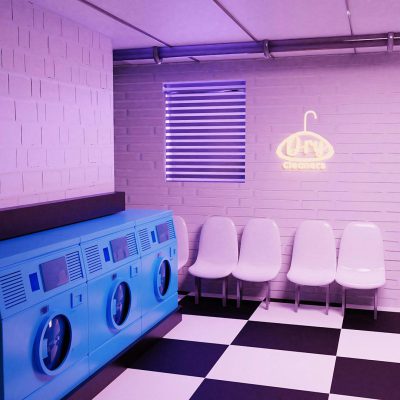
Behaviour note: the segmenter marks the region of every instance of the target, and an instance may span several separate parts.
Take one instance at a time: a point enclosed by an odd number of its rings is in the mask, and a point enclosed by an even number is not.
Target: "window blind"
[[[166,154],[165,168],[167,181],[205,181],[244,182],[245,176],[246,86],[245,81],[236,81],[187,82],[179,83],[165,83],[163,87],[165,98]]]

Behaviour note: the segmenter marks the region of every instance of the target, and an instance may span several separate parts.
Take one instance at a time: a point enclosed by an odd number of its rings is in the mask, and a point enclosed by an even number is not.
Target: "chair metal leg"
[[[201,295],[201,278],[197,277],[195,277],[195,304],[199,304],[199,302]]]
[[[296,283],[295,292],[295,311],[298,312],[300,300],[300,285],[297,285]]]
[[[377,320],[377,314],[378,310],[377,310],[378,294],[378,289],[375,289],[374,298],[374,320]]]
[[[328,284],[326,288],[326,308],[325,312],[327,316],[329,312],[330,291],[330,285]]]
[[[270,283],[268,280],[266,283],[266,290],[265,303],[265,307],[268,311],[269,308],[270,298]]]
[[[226,307],[227,303],[227,286],[228,278],[224,278],[223,280],[222,291],[222,301],[223,307]]]
[[[342,314],[343,318],[345,314],[346,302],[346,290],[344,286],[342,289]]]
[[[241,284],[240,280],[237,280],[236,291],[237,303],[236,305],[238,309],[240,307],[241,297]]]

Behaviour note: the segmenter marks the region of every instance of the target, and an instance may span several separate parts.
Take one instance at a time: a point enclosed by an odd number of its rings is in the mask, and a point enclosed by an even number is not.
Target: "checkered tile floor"
[[[182,322],[161,339],[97,396],[96,400],[127,399],[188,400],[257,400],[340,400],[363,399],[400,400],[400,313],[380,312],[375,322],[371,311],[347,309],[344,321],[338,308],[331,308],[328,317],[324,313],[324,307],[301,305],[298,313],[294,312],[293,305],[288,303],[272,302],[268,311],[258,301],[243,301],[241,308],[237,309],[233,300],[229,300],[227,308],[222,308],[220,299],[202,298],[200,305],[195,306],[193,297],[187,295],[181,301],[183,316]]]

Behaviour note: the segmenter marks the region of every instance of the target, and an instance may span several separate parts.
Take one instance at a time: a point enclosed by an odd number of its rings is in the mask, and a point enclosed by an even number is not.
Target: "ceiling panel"
[[[345,0],[234,0],[219,0],[258,40],[267,39],[282,39],[346,35],[350,34],[350,28],[346,10]]]
[[[171,45],[200,44],[245,41],[252,39],[236,24],[211,0],[96,0],[91,0],[94,4],[123,19],[151,34],[161,40]],[[140,47],[133,44],[132,47]]]
[[[351,14],[351,19],[354,33],[357,34],[381,33],[388,32],[400,32],[400,0],[349,0],[349,7]]]
[[[100,31],[111,38],[115,49],[163,46],[162,42],[174,45],[198,44],[251,41],[250,37],[211,0],[89,0],[95,5],[154,36],[156,40],[107,16],[78,0],[30,0],[39,5],[53,11],[92,29]],[[346,0],[218,0],[236,18],[258,39],[281,39],[346,35],[350,35],[350,26],[346,10]],[[400,32],[400,0],[348,0],[351,13],[351,21],[354,34],[377,33],[393,31]],[[298,55],[332,54],[353,53],[353,49],[337,50],[306,51],[274,54],[275,57]],[[238,55],[206,56],[198,57],[199,60],[242,59],[264,57],[260,54],[240,54]],[[187,58],[180,59],[166,59],[165,62],[174,62],[191,61]],[[357,52],[382,51],[383,49],[358,49]],[[152,63],[152,60],[136,62]]]
[[[98,31],[111,38],[113,42],[113,48],[147,47],[154,46],[161,46],[161,43],[102,14],[77,0],[48,0],[33,0],[33,3],[55,12],[83,25],[95,31]]]

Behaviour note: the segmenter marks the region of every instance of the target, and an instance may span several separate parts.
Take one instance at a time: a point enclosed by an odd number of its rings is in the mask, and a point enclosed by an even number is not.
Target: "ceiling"
[[[76,21],[94,30],[100,31],[112,39],[114,49],[183,45],[238,42],[268,39],[267,40],[394,32],[400,32],[400,0],[31,0],[36,4]],[[250,55],[236,55],[195,57],[199,60],[260,57],[258,54]],[[356,51],[385,51],[385,48],[364,49]],[[354,52],[348,50],[328,50],[332,53]],[[302,51],[302,55],[316,53]],[[188,62],[194,59],[183,58]]]

